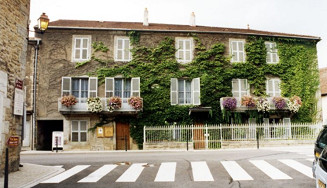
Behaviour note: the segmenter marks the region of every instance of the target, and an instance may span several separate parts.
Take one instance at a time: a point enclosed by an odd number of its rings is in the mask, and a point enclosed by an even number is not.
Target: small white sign
[[[24,98],[24,94],[23,90],[16,88],[15,89],[14,104],[14,115],[18,115],[23,116],[23,110]]]
[[[59,148],[63,148],[64,142],[64,135],[62,131],[53,131],[52,136],[52,150],[57,147]]]

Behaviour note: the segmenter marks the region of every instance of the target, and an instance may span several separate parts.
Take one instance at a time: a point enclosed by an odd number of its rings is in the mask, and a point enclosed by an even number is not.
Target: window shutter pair
[[[108,98],[113,97],[114,95],[114,78],[112,77],[106,77],[105,80],[105,97]],[[134,77],[136,78],[131,78],[131,96],[136,96],[140,97],[140,77]]]
[[[200,99],[200,78],[195,78],[192,80],[191,87],[191,96],[193,105],[199,105],[201,104]],[[178,79],[176,78],[171,78],[171,105],[177,105],[178,103]]]
[[[97,97],[98,81],[97,77],[89,77],[88,84],[88,97]],[[71,93],[71,77],[62,77],[62,91],[61,95],[63,96],[70,95]]]
[[[118,61],[130,61],[131,59],[131,54],[130,50],[131,48],[129,38],[125,37],[117,37],[115,40],[114,45],[115,55],[115,60]]]

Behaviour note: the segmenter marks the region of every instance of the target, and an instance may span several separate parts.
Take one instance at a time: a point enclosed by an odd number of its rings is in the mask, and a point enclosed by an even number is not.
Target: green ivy
[[[128,121],[130,124],[131,136],[141,145],[143,141],[143,126],[165,125],[167,123],[190,124],[199,119],[205,123],[219,123],[228,121],[232,117],[240,123],[246,117],[254,117],[258,119],[263,117],[267,117],[267,114],[260,114],[257,112],[237,113],[222,111],[220,108],[220,97],[232,96],[231,90],[231,82],[233,78],[242,78],[247,79],[252,89],[252,93],[257,96],[267,95],[265,86],[267,75],[279,77],[282,81],[281,88],[283,92],[282,95],[286,97],[297,95],[302,98],[303,105],[298,113],[292,117],[292,121],[305,122],[310,122],[315,120],[315,116],[317,112],[315,95],[319,84],[319,73],[317,69],[316,43],[305,40],[292,40],[281,38],[248,37],[245,48],[247,58],[245,63],[230,63],[229,58],[225,56],[226,48],[223,43],[217,43],[213,45],[208,49],[204,46],[196,34],[190,33],[189,36],[193,37],[195,44],[195,56],[193,62],[186,64],[182,64],[178,63],[175,57],[175,41],[171,38],[167,37],[154,48],[139,45],[140,33],[135,31],[131,31],[127,33],[133,46],[132,53],[133,59],[127,64],[121,66],[107,65],[113,60],[102,60],[92,57],[92,61],[97,61],[107,63],[102,67],[98,68],[93,74],[98,76],[101,85],[104,81],[104,77],[112,77],[120,74],[127,78],[136,77],[141,77],[141,82],[140,89],[144,104],[143,111],[138,114],[136,118],[132,117],[128,118],[124,117],[121,121]],[[185,78],[192,79],[200,76],[201,82],[201,106],[211,107],[210,115],[205,116],[201,115],[189,115],[189,108],[192,106],[176,105],[170,105],[170,78]],[[266,50],[264,42],[268,40],[276,41],[277,45],[280,62],[276,64],[266,64]]]

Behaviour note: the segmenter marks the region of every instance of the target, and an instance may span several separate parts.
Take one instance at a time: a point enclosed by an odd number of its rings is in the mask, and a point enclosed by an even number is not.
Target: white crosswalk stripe
[[[210,171],[210,170],[205,161],[201,161],[199,162],[191,162],[193,177],[194,181],[214,181],[214,180]]]
[[[313,162],[314,160],[314,158],[306,158],[307,161]]]
[[[315,178],[313,176],[312,169],[309,167],[297,161],[289,159],[281,159],[283,160],[278,160],[281,162],[290,167],[307,176],[311,178]]]
[[[155,179],[154,181],[157,182],[173,182],[175,181],[176,163],[177,162],[166,162],[162,163],[159,169]]]
[[[279,179],[292,179],[291,177],[284,173],[267,162],[263,160],[250,160],[250,162],[262,171],[271,178],[274,179],[278,180]]]
[[[76,174],[89,167],[91,165],[78,165],[74,167],[54,177],[42,182],[43,183],[59,183],[64,180],[67,179],[72,176]]]
[[[142,166],[147,164],[145,163],[134,163],[136,164],[132,164],[116,181],[117,182],[135,182],[139,176],[142,172],[144,168],[144,166]]]
[[[221,161],[222,164],[226,170],[232,178],[234,181],[245,180],[253,180],[253,179],[238,163],[234,161]]]
[[[82,183],[90,183],[99,181],[101,178],[117,167],[117,165],[105,165],[103,166],[86,177],[82,179],[79,181],[77,182]]]

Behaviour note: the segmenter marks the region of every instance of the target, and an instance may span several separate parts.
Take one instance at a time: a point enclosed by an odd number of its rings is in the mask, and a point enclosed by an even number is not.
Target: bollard
[[[9,154],[8,148],[6,148],[6,152],[5,167],[5,173],[4,184],[4,188],[8,188],[8,181],[9,167],[9,156],[8,152]]]
[[[257,149],[259,149],[259,132],[256,133],[257,143]]]
[[[56,141],[56,153],[58,153],[58,137],[54,137],[56,138],[55,143]]]
[[[127,151],[127,136],[125,134],[125,151]]]
[[[188,133],[186,137],[187,141],[187,152],[189,148],[188,147],[188,142],[189,138],[187,137],[189,137]]]

